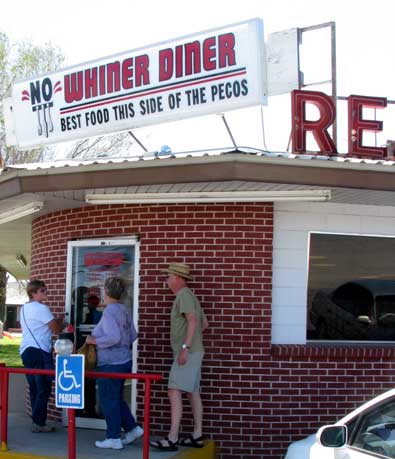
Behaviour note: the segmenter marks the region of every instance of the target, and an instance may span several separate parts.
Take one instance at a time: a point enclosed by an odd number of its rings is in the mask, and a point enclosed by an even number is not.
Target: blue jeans
[[[30,398],[32,414],[32,421],[36,424],[42,426],[46,425],[47,413],[47,406],[51,391],[51,383],[53,378],[49,376],[37,375],[26,375],[29,386]],[[22,361],[25,368],[46,369],[54,369],[52,354],[37,348],[29,347],[21,354]]]
[[[127,404],[123,399],[124,379],[118,379],[100,378],[97,380],[98,386],[99,400],[100,406],[106,421],[107,427],[107,431],[106,438],[112,438],[117,439],[120,437],[122,427],[126,433],[132,430],[138,425],[137,424]],[[96,370],[100,372],[123,373],[130,373],[132,365],[131,361],[123,364],[98,366]]]

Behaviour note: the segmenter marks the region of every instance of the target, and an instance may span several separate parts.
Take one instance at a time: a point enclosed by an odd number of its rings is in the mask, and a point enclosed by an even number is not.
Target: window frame
[[[310,270],[312,237],[315,235],[321,235],[351,237],[366,238],[370,238],[393,239],[395,243],[395,235],[347,232],[325,231],[316,231],[312,230],[307,232],[308,239],[307,244],[307,254],[306,265],[307,265],[306,280],[306,338],[305,342],[311,344],[325,343],[338,344],[375,344],[379,343],[390,344],[395,343],[395,338],[392,340],[378,340],[350,339],[320,339],[308,337],[308,327],[310,323],[310,312],[313,299],[309,300],[310,294],[310,287],[309,289],[311,275]],[[354,278],[339,285],[331,291],[331,298],[338,288],[347,283],[358,279],[358,275]],[[375,301],[373,297],[373,306],[375,309]]]

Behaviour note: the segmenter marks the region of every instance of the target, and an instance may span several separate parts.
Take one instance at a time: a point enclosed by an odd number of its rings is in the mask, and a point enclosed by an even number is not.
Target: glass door
[[[137,317],[138,307],[138,271],[139,247],[137,238],[118,239],[111,239],[72,241],[68,243],[67,277],[66,288],[66,312],[69,322],[73,324],[74,328],[76,348],[80,347],[99,321],[103,313],[104,283],[106,278],[112,276],[119,276],[124,278],[129,286],[127,294],[123,301],[130,309],[136,329],[138,329]],[[94,379],[86,378],[85,383],[85,410],[76,410],[76,423],[77,427],[105,429],[105,422],[101,412],[97,392],[97,385]],[[130,405],[132,412],[135,413],[136,387],[136,381],[129,380],[125,382],[125,399]],[[137,373],[137,342],[133,346],[133,364],[132,371]],[[66,409],[63,418],[66,423]]]

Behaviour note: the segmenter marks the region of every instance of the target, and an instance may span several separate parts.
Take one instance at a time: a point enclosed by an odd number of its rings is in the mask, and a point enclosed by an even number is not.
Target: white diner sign
[[[119,54],[65,69],[16,83],[13,88],[12,96],[5,105],[7,137],[7,143],[26,148],[57,142],[94,136],[180,119],[221,112],[254,105],[266,104],[267,96],[266,67],[264,51],[263,23],[261,19],[251,20]]]

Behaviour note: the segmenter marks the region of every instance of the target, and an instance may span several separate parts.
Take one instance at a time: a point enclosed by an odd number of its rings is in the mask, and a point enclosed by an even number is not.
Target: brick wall
[[[387,390],[392,389],[395,373],[395,348],[375,346],[369,347],[358,346],[342,347],[337,345],[329,346],[318,345],[298,346],[272,346],[272,364],[274,369],[271,389],[268,393],[267,412],[271,419],[271,427],[279,440],[273,439],[270,444],[272,457],[282,457],[284,445],[316,432],[320,426],[334,423],[360,405]]]
[[[205,338],[206,350],[202,382],[202,394],[205,410],[204,432],[219,443],[223,459],[281,459],[290,442],[314,432],[320,425],[333,422],[361,403],[393,386],[395,353],[391,348],[337,347],[324,347],[316,345],[271,345],[271,318],[273,211],[272,204],[239,204],[101,206],[57,212],[35,220],[33,226],[32,277],[43,278],[49,285],[49,300],[52,311],[64,312],[67,242],[71,239],[140,235],[140,271],[139,324],[140,333],[138,365],[141,372],[162,373],[166,379],[172,358],[169,343],[169,314],[173,296],[165,287],[163,277],[159,272],[169,261],[187,261],[193,268],[195,280],[191,285],[199,297],[211,324]],[[167,435],[170,419],[165,382],[153,385],[152,422],[153,434]],[[190,411],[186,404],[183,421],[184,433],[190,430]],[[139,421],[141,421],[142,391],[139,391]]]
[[[166,377],[172,360],[169,342],[169,316],[173,295],[165,288],[163,276],[159,271],[170,261],[185,261],[192,265],[195,280],[191,285],[199,297],[211,324],[206,337],[206,354],[203,373],[202,392],[205,409],[205,432],[220,443],[223,458],[242,458],[263,457],[265,453],[261,427],[265,422],[265,395],[269,387],[267,357],[270,348],[273,209],[271,204],[241,204],[160,205],[132,205],[102,206],[68,210],[47,215],[34,220],[32,234],[32,277],[41,278],[48,283],[50,308],[56,313],[64,312],[65,301],[66,263],[67,242],[72,239],[140,235],[140,272],[139,327],[140,332],[138,366],[140,372],[161,373]],[[153,385],[152,426],[155,434],[167,434],[169,426],[169,409],[165,382]],[[184,414],[184,432],[190,429],[190,412],[188,407]]]

